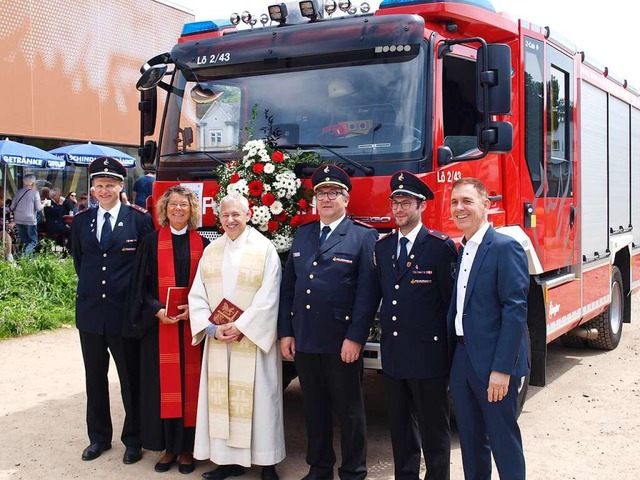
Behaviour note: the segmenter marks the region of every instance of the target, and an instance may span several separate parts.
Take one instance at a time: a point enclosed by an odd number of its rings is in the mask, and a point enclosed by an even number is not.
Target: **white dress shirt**
[[[406,237],[408,241],[406,245],[406,249],[407,257],[411,250],[419,232],[422,227],[422,223],[420,221],[407,235],[403,235],[399,229],[398,232],[398,238],[396,254],[396,258],[398,258],[400,254],[400,238]]]
[[[457,290],[456,295],[456,307],[455,328],[457,336],[464,336],[463,323],[463,313],[466,291],[470,273],[477,251],[490,224],[486,221],[475,234],[468,240],[463,239],[461,243],[464,249],[460,263],[457,282],[456,286]]]
[[[346,215],[347,214],[343,215],[337,220],[328,225],[324,224],[321,220],[320,223],[320,235],[322,235],[322,231],[323,227],[328,226],[329,226],[331,230],[330,231],[327,235],[325,239],[325,241],[326,241],[342,221],[345,217]]]
[[[109,220],[112,228],[112,232],[115,231],[116,221],[122,204],[118,201],[114,207],[110,210],[106,210],[99,205],[97,216],[96,235],[99,242],[101,239],[102,227],[104,223],[104,213],[108,212],[111,216]]]

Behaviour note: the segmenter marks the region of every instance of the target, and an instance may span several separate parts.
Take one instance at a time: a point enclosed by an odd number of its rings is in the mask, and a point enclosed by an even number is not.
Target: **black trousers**
[[[333,413],[337,417],[340,427],[342,465],[337,469],[341,480],[361,480],[367,477],[366,458],[366,424],[362,386],[363,364],[362,356],[354,363],[344,363],[338,354],[312,354],[297,351],[294,357],[303,395],[305,420],[307,431],[307,462],[310,466],[310,473],[320,477],[328,477],[333,475],[333,468],[336,458],[333,446]]]
[[[450,413],[446,377],[427,379],[394,379],[384,374],[385,391],[387,396],[394,463],[395,480],[418,480],[421,460],[421,449],[424,456],[427,469],[425,480],[450,480],[450,456],[451,446],[449,417]]]
[[[122,442],[128,447],[141,447],[139,432],[140,419],[139,408],[139,340],[124,338],[118,335],[104,335],[88,333],[80,331],[80,340],[85,369],[87,404],[86,419],[90,443],[111,443],[113,431],[110,410],[110,405],[108,376],[110,352],[114,359],[120,383],[122,399],[125,411],[125,419],[121,436]]]

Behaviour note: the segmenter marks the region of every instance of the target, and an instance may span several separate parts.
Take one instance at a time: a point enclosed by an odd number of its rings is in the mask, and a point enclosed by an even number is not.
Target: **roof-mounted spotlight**
[[[242,22],[248,25],[251,25],[252,17],[251,13],[248,11],[243,11],[241,15]]]
[[[276,22],[283,25],[286,21],[288,14],[287,8],[285,3],[278,4],[272,5],[268,7],[269,16],[272,22]]]
[[[337,4],[335,0],[326,0],[324,4],[324,9],[327,15],[331,16],[335,12],[337,8]]]
[[[362,2],[364,3],[361,3],[360,8],[361,13],[366,14],[370,12],[370,4],[366,2]]]
[[[260,17],[260,23],[264,26],[266,26],[269,21],[269,18],[267,14],[263,13]]]
[[[338,4],[338,8],[343,12],[348,12],[348,11],[351,7],[351,1],[349,0],[339,0]]]
[[[353,15],[355,15],[357,12],[357,7],[354,5],[352,5],[348,10],[348,14]]]
[[[318,10],[314,0],[304,0],[299,2],[300,13],[304,17],[309,19],[314,20],[318,18]]]
[[[230,22],[234,25],[238,25],[240,22],[240,15],[237,13],[232,13],[230,17]]]

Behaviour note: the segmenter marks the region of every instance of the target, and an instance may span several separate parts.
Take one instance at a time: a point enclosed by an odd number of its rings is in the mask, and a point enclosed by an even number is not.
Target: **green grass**
[[[65,324],[73,324],[75,317],[75,298],[77,279],[71,258],[64,258],[58,253],[51,252],[49,248],[43,247],[41,252],[29,258],[22,258],[14,263],[0,261],[0,338],[8,338],[53,329]]]

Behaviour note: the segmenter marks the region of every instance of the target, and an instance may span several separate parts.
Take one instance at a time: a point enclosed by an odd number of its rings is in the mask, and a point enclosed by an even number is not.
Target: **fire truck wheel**
[[[595,339],[586,341],[588,346],[595,349],[606,350],[612,350],[617,347],[621,339],[624,314],[624,296],[622,278],[619,268],[614,266],[613,271],[611,290],[611,303],[604,312],[586,324],[587,327],[598,329],[598,335]]]

